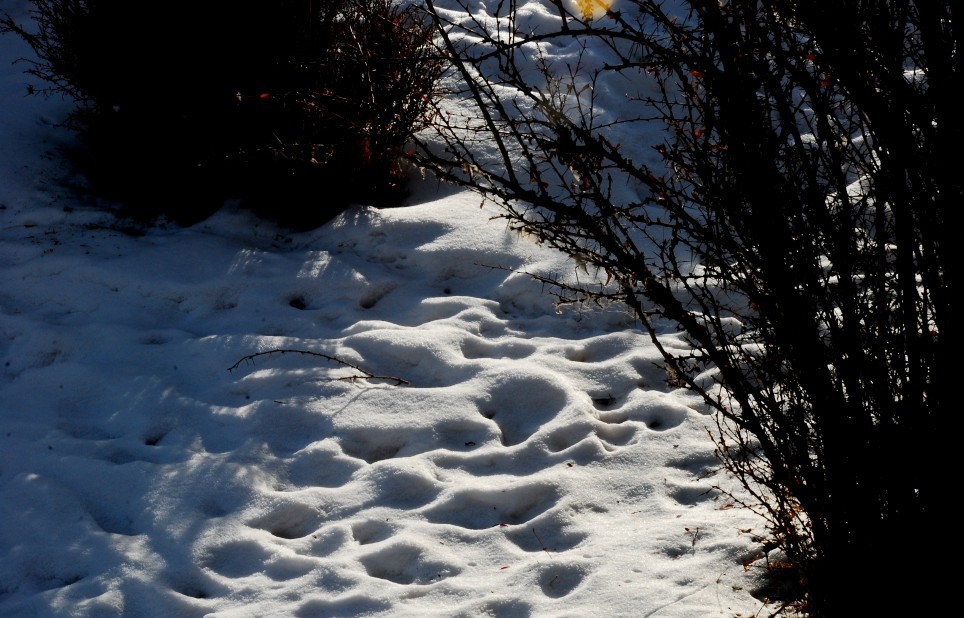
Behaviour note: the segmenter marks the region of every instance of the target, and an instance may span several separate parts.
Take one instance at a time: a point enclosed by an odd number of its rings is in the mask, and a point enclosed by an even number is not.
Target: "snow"
[[[162,224],[135,232],[106,209],[70,190],[74,177],[58,148],[74,138],[60,126],[70,103],[26,95],[25,65],[10,63],[30,51],[13,36],[0,37],[2,140],[0,171],[0,616],[501,616],[751,616],[764,604],[750,593],[759,584],[762,520],[732,502],[740,487],[717,468],[712,439],[713,419],[691,395],[668,386],[655,348],[624,308],[558,306],[549,288],[520,271],[558,277],[586,276],[564,256],[509,231],[494,206],[474,195],[416,178],[406,207],[380,210],[358,204],[316,231],[290,232],[230,206],[189,228]],[[22,14],[25,0],[3,0],[0,8]]]

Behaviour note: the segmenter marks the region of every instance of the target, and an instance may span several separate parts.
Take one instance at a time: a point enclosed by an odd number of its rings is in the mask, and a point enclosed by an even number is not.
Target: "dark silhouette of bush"
[[[386,0],[283,0],[243,4],[217,0],[198,3],[176,2],[158,6],[122,0],[32,0],[34,23],[22,24],[4,14],[0,29],[23,37],[36,53],[27,70],[49,85],[40,92],[64,94],[79,102],[70,124],[79,131],[84,147],[78,159],[98,194],[121,201],[131,213],[151,217],[162,213],[183,221],[197,221],[232,197],[262,213],[302,227],[316,227],[356,200],[381,206],[397,205],[404,196],[405,175],[400,164],[409,135],[423,126],[440,68],[430,28],[417,9]]]
[[[961,53],[951,2],[796,1],[660,3],[626,0],[595,22],[569,13],[560,1],[558,26],[527,32],[512,5],[486,22],[436,10],[427,0],[463,86],[464,117],[437,116],[437,137],[422,142],[419,156],[436,174],[500,201],[509,223],[600,272],[600,285],[558,283],[570,298],[626,302],[663,354],[669,383],[697,392],[718,419],[718,455],[750,493],[746,505],[761,513],[769,524],[770,584],[757,592],[765,600],[814,616],[888,615],[898,607],[935,615],[947,590],[944,542],[933,535],[953,520],[945,493],[953,484],[941,459],[959,435],[952,411],[951,355],[958,349],[952,214],[964,198],[956,153],[963,133],[954,86],[961,76]],[[605,120],[592,93],[599,87],[621,88],[635,97],[637,115]],[[635,148],[634,131],[649,132],[655,120],[664,123],[665,137],[648,152]],[[538,55],[538,45],[558,45],[570,51],[565,64],[554,65]],[[692,351],[663,345],[662,336],[676,329],[684,333]],[[474,146],[480,139],[496,146],[498,155]]]

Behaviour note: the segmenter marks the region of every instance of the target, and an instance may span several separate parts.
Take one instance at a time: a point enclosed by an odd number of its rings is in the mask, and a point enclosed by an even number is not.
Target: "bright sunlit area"
[[[58,33],[64,13],[37,14],[38,7],[89,11],[95,2],[0,0],[0,496],[0,617],[740,618],[807,615],[806,572],[785,550],[813,551],[834,529],[821,498],[864,500],[870,479],[908,480],[879,500],[916,533],[934,516],[933,456],[933,415],[909,429],[874,412],[867,441],[825,441],[819,421],[873,395],[931,415],[947,380],[934,367],[947,332],[943,270],[866,276],[846,266],[925,264],[944,239],[903,251],[904,235],[877,242],[900,208],[878,208],[865,188],[888,168],[886,141],[866,138],[871,122],[842,103],[834,74],[801,36],[801,61],[786,72],[810,90],[755,94],[788,82],[758,77],[782,55],[720,55],[714,37],[683,39],[746,79],[730,89],[729,73],[691,59],[668,72],[660,47],[639,46],[649,3],[600,0],[294,2],[235,18],[235,3],[155,7],[157,33],[124,12],[81,45],[68,37],[38,48],[38,22]],[[872,315],[913,308],[866,338],[846,338],[846,362],[809,352],[867,322],[847,313],[855,297],[872,304],[890,293]],[[748,250],[729,244],[716,264],[699,235],[707,221],[738,234],[763,229]],[[791,354],[765,340],[769,293],[803,291],[773,311],[794,334]],[[804,416],[797,434],[742,420],[769,403]],[[780,227],[841,218],[852,207],[859,240]],[[835,477],[834,492],[815,481],[831,453],[837,462],[872,461],[869,476]],[[883,550],[859,564],[846,552],[839,571],[902,574],[925,565],[891,569]],[[864,358],[909,363],[859,379],[841,369]],[[814,125],[753,142],[781,112]],[[725,394],[712,360],[730,376],[749,366],[742,398]],[[774,170],[820,187],[769,193]],[[825,148],[832,174],[795,166]],[[663,96],[687,110],[675,116],[640,105]],[[574,30],[618,27],[625,37],[575,37]],[[773,273],[817,273],[815,285],[771,279]],[[896,230],[946,230],[941,214]],[[188,37],[208,30],[216,44],[201,56]],[[806,465],[773,468],[774,457],[793,451]],[[805,390],[807,366],[833,387]],[[687,107],[722,100],[720,119]],[[938,197],[955,195],[937,182],[913,185]],[[45,67],[37,53],[73,49]],[[805,304],[828,288],[836,305]],[[796,408],[779,398],[815,393]],[[578,223],[613,235],[582,237]],[[668,223],[682,220],[693,225],[689,238]],[[733,305],[706,305],[709,289]],[[796,199],[819,214],[795,217]],[[400,8],[431,12],[421,23]],[[761,164],[729,173],[733,160]],[[771,25],[797,23],[770,12]],[[908,134],[929,137],[930,121]],[[85,117],[70,94],[90,103]],[[801,13],[799,23],[829,23]],[[920,82],[900,77],[900,92]]]

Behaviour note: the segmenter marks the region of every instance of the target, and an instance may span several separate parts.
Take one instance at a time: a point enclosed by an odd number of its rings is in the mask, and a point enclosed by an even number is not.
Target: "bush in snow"
[[[72,120],[85,146],[82,158],[97,193],[121,200],[134,213],[151,216],[162,212],[186,221],[203,218],[230,196],[292,224],[314,227],[356,200],[381,205],[396,205],[404,195],[405,176],[400,163],[408,136],[423,124],[439,70],[430,28],[416,8],[389,0],[287,0],[242,4],[220,0],[166,3],[162,6],[119,0],[31,0],[33,21],[23,24],[4,14],[0,29],[24,38],[36,54],[27,71],[46,82],[40,92],[65,94],[79,103]]]
[[[952,2],[657,2],[622,0],[598,19],[571,4],[547,0],[544,15],[558,15],[554,24],[500,3],[487,19],[465,19],[475,5],[465,2],[463,16],[426,3],[445,35],[468,109],[463,118],[437,115],[437,136],[420,148],[421,161],[438,174],[500,201],[510,225],[570,254],[583,266],[595,266],[606,286],[569,288],[567,296],[626,301],[662,352],[670,384],[694,390],[718,416],[717,444],[722,463],[742,481],[770,526],[769,546],[783,552],[768,573],[790,577],[792,585],[760,589],[761,598],[793,590],[783,601],[816,616],[890,614],[892,604],[928,608],[942,593],[941,542],[923,537],[953,520],[944,493],[951,483],[940,457],[953,449],[956,392],[951,373],[957,349],[953,213],[964,201],[957,152],[963,133],[954,85],[962,73]],[[615,117],[598,92],[624,92],[633,113]],[[662,343],[674,326],[684,334],[690,349]],[[662,121],[663,135],[653,141],[653,121]],[[474,147],[481,140],[497,145],[496,151]],[[842,569],[860,573],[853,578],[839,577]],[[539,54],[543,46],[557,46],[554,54]]]

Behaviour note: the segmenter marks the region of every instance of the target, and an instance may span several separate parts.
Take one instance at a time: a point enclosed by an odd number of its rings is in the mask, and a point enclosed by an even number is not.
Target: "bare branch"
[[[354,364],[334,356],[310,350],[296,349],[272,349],[244,356],[227,369],[230,373],[246,362],[252,362],[258,357],[286,354],[295,354],[322,358],[353,369],[359,371],[362,375],[340,377],[334,379],[344,381],[372,380],[387,381],[399,385],[410,385],[410,382],[399,377],[376,375]]]

